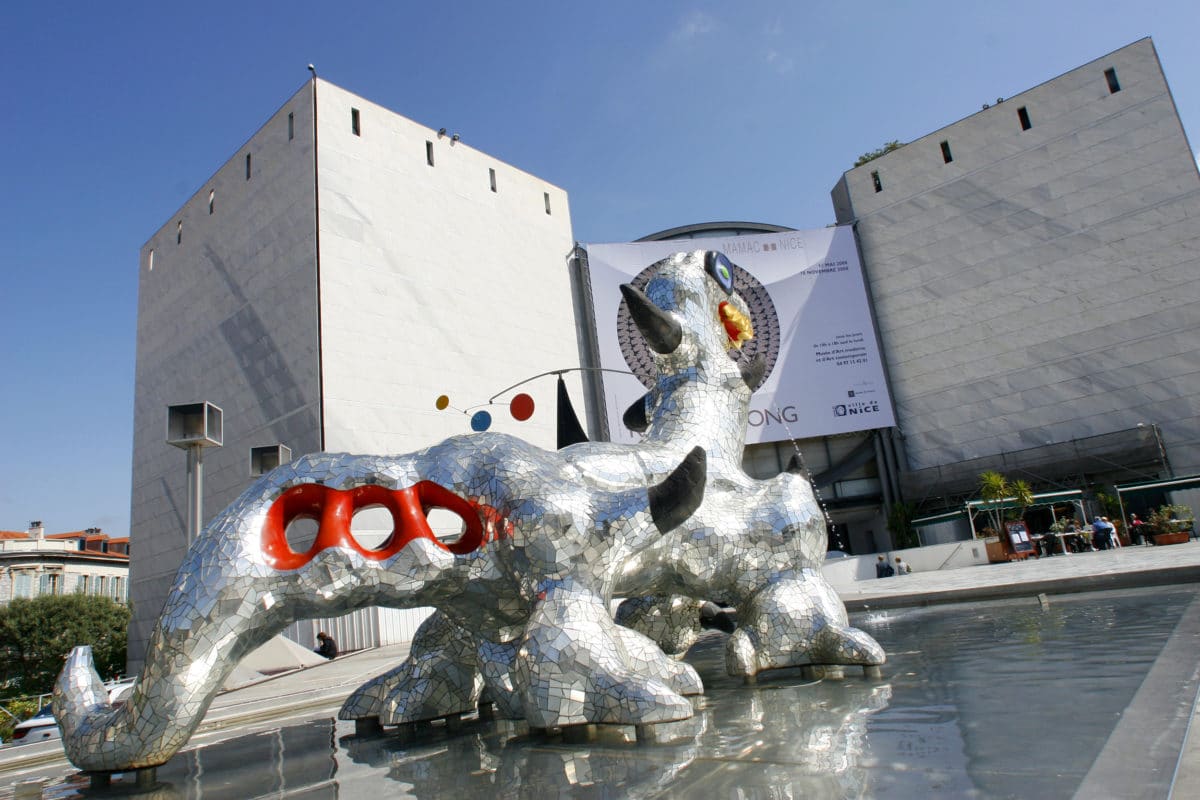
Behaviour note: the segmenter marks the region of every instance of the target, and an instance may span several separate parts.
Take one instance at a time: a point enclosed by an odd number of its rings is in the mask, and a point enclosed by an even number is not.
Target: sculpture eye
[[[724,254],[714,251],[708,251],[705,256],[705,262],[706,272],[715,279],[718,284],[727,295],[731,295],[733,290],[733,265]]]

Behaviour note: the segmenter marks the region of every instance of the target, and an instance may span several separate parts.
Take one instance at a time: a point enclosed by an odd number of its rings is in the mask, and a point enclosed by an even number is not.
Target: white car
[[[56,721],[52,713],[51,706],[48,702],[32,717],[15,726],[11,742],[14,745],[61,738],[61,734]]]
[[[15,726],[11,742],[12,745],[16,745],[61,738],[61,732],[53,715],[51,706],[48,702],[32,717]],[[117,708],[124,703],[134,684],[134,678],[106,683],[105,685],[108,691],[108,702]]]

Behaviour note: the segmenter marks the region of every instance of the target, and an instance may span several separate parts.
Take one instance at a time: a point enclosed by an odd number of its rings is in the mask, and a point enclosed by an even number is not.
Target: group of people
[[[1114,549],[1120,546],[1116,527],[1106,516],[1096,516],[1090,525],[1077,525],[1074,521],[1068,522],[1064,532],[1063,541],[1064,546],[1076,553],[1094,550],[1105,550]],[[1154,545],[1145,522],[1139,518],[1137,514],[1131,514],[1129,522],[1129,537],[1132,544]],[[1044,535],[1039,543],[1039,555],[1052,555],[1055,537],[1051,535]]]
[[[894,565],[890,563],[885,555],[879,555],[876,565],[876,574],[877,578],[881,578],[909,574],[912,572],[911,566],[904,562],[900,556],[896,556],[894,560]]]

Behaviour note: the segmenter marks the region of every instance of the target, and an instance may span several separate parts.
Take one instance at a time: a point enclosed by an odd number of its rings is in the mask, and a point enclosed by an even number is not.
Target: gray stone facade
[[[917,470],[1157,425],[1175,474],[1200,472],[1200,209],[1200,176],[1151,40],[1144,39],[974,114],[844,174],[832,192],[838,223],[855,222],[910,468]],[[1161,463],[1140,470],[1166,471]]]
[[[205,509],[206,519],[237,497],[248,485],[248,447],[283,442],[298,454],[321,449],[317,313],[312,94],[307,86],[297,93],[143,246],[140,262],[134,424],[131,535],[137,546],[131,565],[130,596],[134,611],[129,644],[131,663],[137,663],[186,548],[187,493],[184,452],[165,444],[167,405],[208,400],[224,409],[226,446],[204,452]]]

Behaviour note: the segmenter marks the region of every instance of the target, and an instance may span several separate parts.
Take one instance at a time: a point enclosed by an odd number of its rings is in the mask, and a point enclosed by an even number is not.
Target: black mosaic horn
[[[655,305],[643,292],[628,284],[621,284],[620,289],[629,309],[632,318],[650,348],[660,355],[664,355],[674,352],[682,340],[682,327],[672,316]]]

